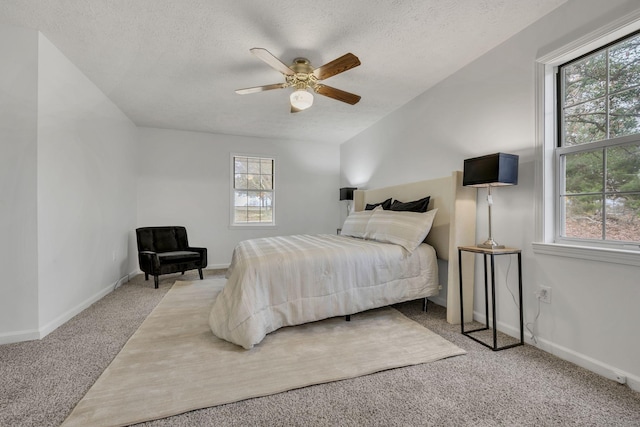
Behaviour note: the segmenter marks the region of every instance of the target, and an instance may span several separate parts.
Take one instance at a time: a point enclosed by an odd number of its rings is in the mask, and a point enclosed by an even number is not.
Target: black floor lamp
[[[464,160],[463,185],[475,187],[486,187],[488,192],[487,194],[488,212],[489,236],[486,241],[477,245],[482,248],[497,249],[504,248],[504,246],[497,243],[492,236],[492,206],[493,202],[491,192],[491,187],[513,185],[517,185],[518,175],[518,161],[519,157],[516,155],[501,153],[488,155]]]

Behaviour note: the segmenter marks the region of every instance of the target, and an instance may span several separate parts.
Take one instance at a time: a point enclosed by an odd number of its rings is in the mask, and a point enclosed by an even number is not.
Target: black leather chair
[[[191,247],[188,243],[186,228],[181,226],[162,226],[160,227],[144,227],[136,229],[139,264],[140,268],[145,274],[146,281],[151,273],[154,277],[155,288],[158,288],[158,276],[164,274],[189,271],[187,270],[198,269],[201,281],[203,277],[202,269],[207,266],[207,248]]]

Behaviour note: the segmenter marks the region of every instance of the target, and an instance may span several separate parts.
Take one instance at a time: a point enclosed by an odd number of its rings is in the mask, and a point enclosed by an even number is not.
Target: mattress
[[[328,234],[281,236],[241,241],[234,250],[225,286],[214,302],[209,317],[209,325],[216,336],[248,349],[261,342],[267,334],[285,326],[292,326],[336,316],[342,316],[405,301],[436,295],[439,289],[436,253],[432,247],[424,243],[411,253],[399,245],[349,237]]]

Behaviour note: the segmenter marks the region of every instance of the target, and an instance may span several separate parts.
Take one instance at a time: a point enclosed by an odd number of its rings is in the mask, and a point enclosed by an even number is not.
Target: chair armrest
[[[148,251],[140,251],[138,254],[140,269],[144,272],[148,273],[152,273],[159,270],[160,266],[160,262],[156,252]]]
[[[201,247],[189,247],[184,250],[190,251],[197,252],[200,254],[203,268],[207,266],[207,248]]]

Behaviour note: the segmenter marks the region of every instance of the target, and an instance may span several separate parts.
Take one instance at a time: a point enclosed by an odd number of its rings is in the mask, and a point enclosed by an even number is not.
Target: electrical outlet
[[[537,294],[538,299],[542,302],[549,304],[551,303],[551,288],[547,286],[539,285],[538,291]]]

